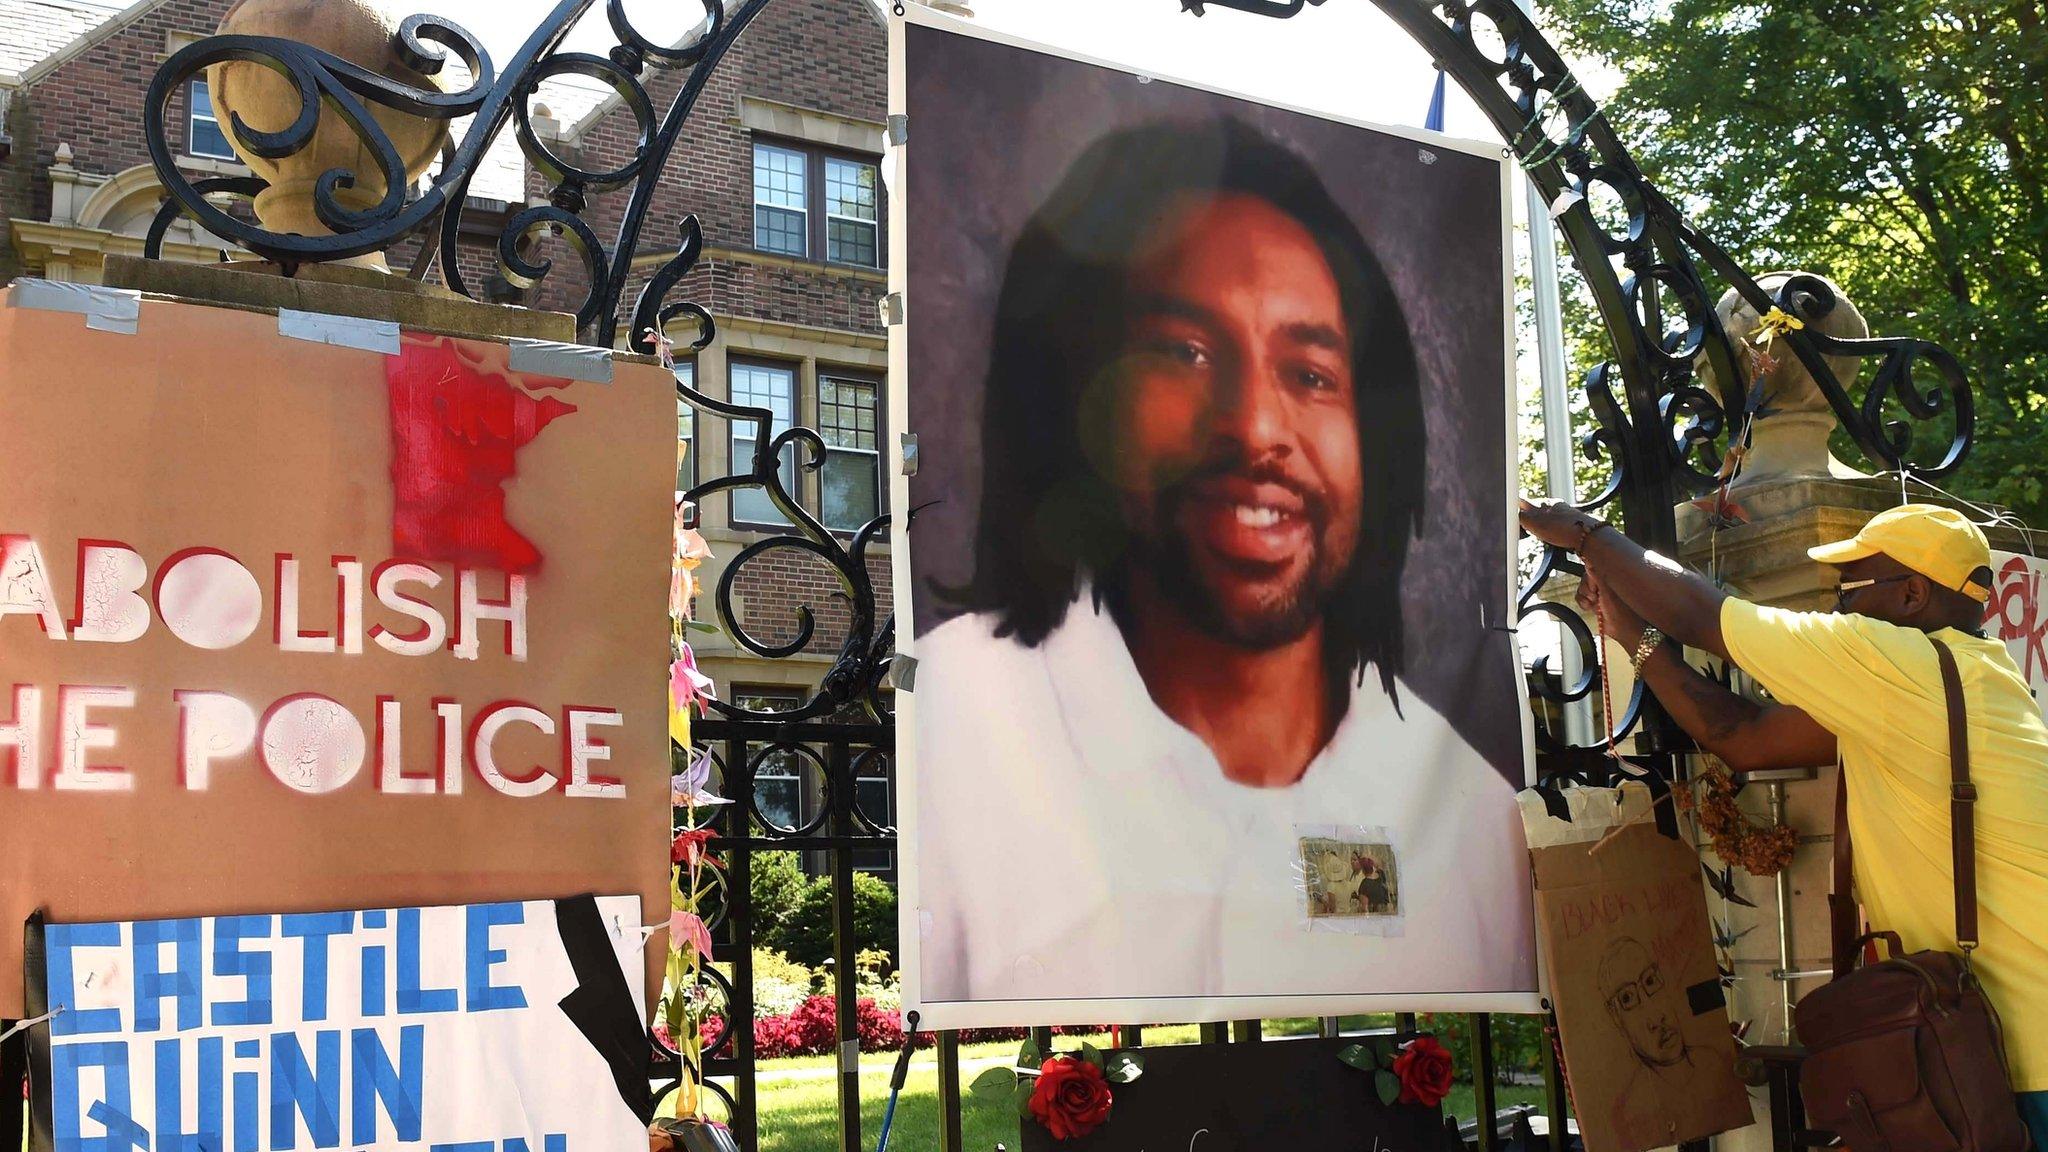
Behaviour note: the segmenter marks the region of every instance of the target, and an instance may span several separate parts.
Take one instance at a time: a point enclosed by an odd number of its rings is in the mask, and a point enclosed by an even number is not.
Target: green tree
[[[784,931],[803,899],[809,882],[801,870],[797,853],[793,851],[766,851],[753,855],[749,868],[750,903],[754,943],[757,948],[789,953]]]
[[[833,893],[830,877],[816,877],[807,882],[797,905],[782,928],[780,949],[796,962],[815,968],[833,956]],[[895,964],[898,936],[896,891],[890,884],[866,872],[854,872],[854,924],[856,951],[878,949],[888,953],[891,967]]]
[[[2048,8],[2039,0],[1802,0],[1782,5],[1741,0],[1546,0],[1538,17],[1568,58],[1598,57],[1622,77],[1605,111],[1648,177],[1753,273],[1796,266],[1830,275],[1852,295],[1878,334],[1918,336],[1940,342],[1960,359],[1976,387],[1978,444],[1969,462],[1945,486],[1966,496],[2009,504],[2035,524],[2048,525],[2048,497],[2039,460],[2048,428],[2048,124]],[[1923,430],[1919,458],[1929,460],[1945,427]],[[1845,443],[1837,454],[1859,467],[1875,468]],[[1582,310],[1574,334],[1591,335]]]

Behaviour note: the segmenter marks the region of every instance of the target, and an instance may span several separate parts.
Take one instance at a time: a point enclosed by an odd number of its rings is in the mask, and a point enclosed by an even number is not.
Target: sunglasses
[[[1911,579],[1913,574],[1902,574],[1885,577],[1842,582],[1838,586],[1836,592],[1836,601],[1838,605],[1843,604],[1852,593],[1868,587]]]

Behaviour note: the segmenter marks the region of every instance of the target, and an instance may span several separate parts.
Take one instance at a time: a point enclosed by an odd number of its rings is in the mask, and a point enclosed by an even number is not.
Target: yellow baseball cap
[[[1819,562],[1840,565],[1881,553],[1939,584],[1964,593],[1981,602],[1989,600],[1991,577],[1988,541],[1980,529],[1955,509],[1927,504],[1908,504],[1883,511],[1873,518],[1852,538],[1809,549],[1809,556]]]

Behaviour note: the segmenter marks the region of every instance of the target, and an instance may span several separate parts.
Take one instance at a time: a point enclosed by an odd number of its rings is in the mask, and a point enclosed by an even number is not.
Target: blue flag
[[[1444,131],[1445,74],[1440,68],[1437,72],[1432,94],[1425,117],[1424,127],[1428,130],[1440,132]]]

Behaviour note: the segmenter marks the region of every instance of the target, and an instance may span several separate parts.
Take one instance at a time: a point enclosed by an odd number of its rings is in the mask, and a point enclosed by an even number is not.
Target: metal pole
[[[1789,974],[1793,968],[1793,947],[1790,906],[1792,895],[1789,864],[1779,870],[1775,878],[1776,924],[1778,938],[1779,974]],[[1780,995],[1782,1042],[1792,1044],[1793,985],[1789,975],[1781,975],[1777,981]],[[1786,802],[1786,784],[1774,779],[1768,786],[1769,803],[1774,826],[1783,827],[1787,823]]]
[[[862,1146],[859,1078],[860,1045],[857,1012],[857,953],[859,947],[854,922],[853,850],[842,843],[829,850],[834,896],[834,983],[838,1048],[838,1085],[841,1152],[860,1152]],[[850,837],[855,831],[851,810],[853,802],[853,776],[847,744],[833,743],[828,754],[828,798],[832,808],[831,826],[835,837]]]
[[[940,1130],[940,1152],[964,1152],[964,1139],[962,1129],[963,1102],[961,1093],[959,1037],[957,1031],[939,1031],[937,1038],[937,1054],[941,1119]]]
[[[1471,1064],[1474,1086],[1477,1146],[1478,1152],[1495,1152],[1500,1143],[1496,1126],[1495,1059],[1489,1016],[1485,1014],[1468,1015],[1471,1040]]]
[[[1525,195],[1539,373],[1547,494],[1554,500],[1575,500],[1573,443],[1561,313],[1561,298],[1556,234],[1548,205],[1535,181],[1526,181]],[[1585,745],[1593,739],[1590,700],[1564,704],[1565,738],[1574,745]],[[1560,669],[1565,685],[1575,683],[1584,671],[1577,645],[1568,642],[1561,645]],[[1531,0],[1517,0],[1519,6],[1533,19],[1535,13]]]
[[[739,1145],[750,1152],[759,1147],[758,1090],[754,1029],[756,1011],[753,993],[751,880],[752,850],[747,843],[754,779],[745,739],[735,736],[728,738],[724,747],[726,788],[736,802],[725,808],[723,836],[734,843],[728,854],[728,889],[726,898],[732,926],[734,954],[729,1027],[735,1030],[731,1049],[736,1068],[734,1079],[734,1129]]]

